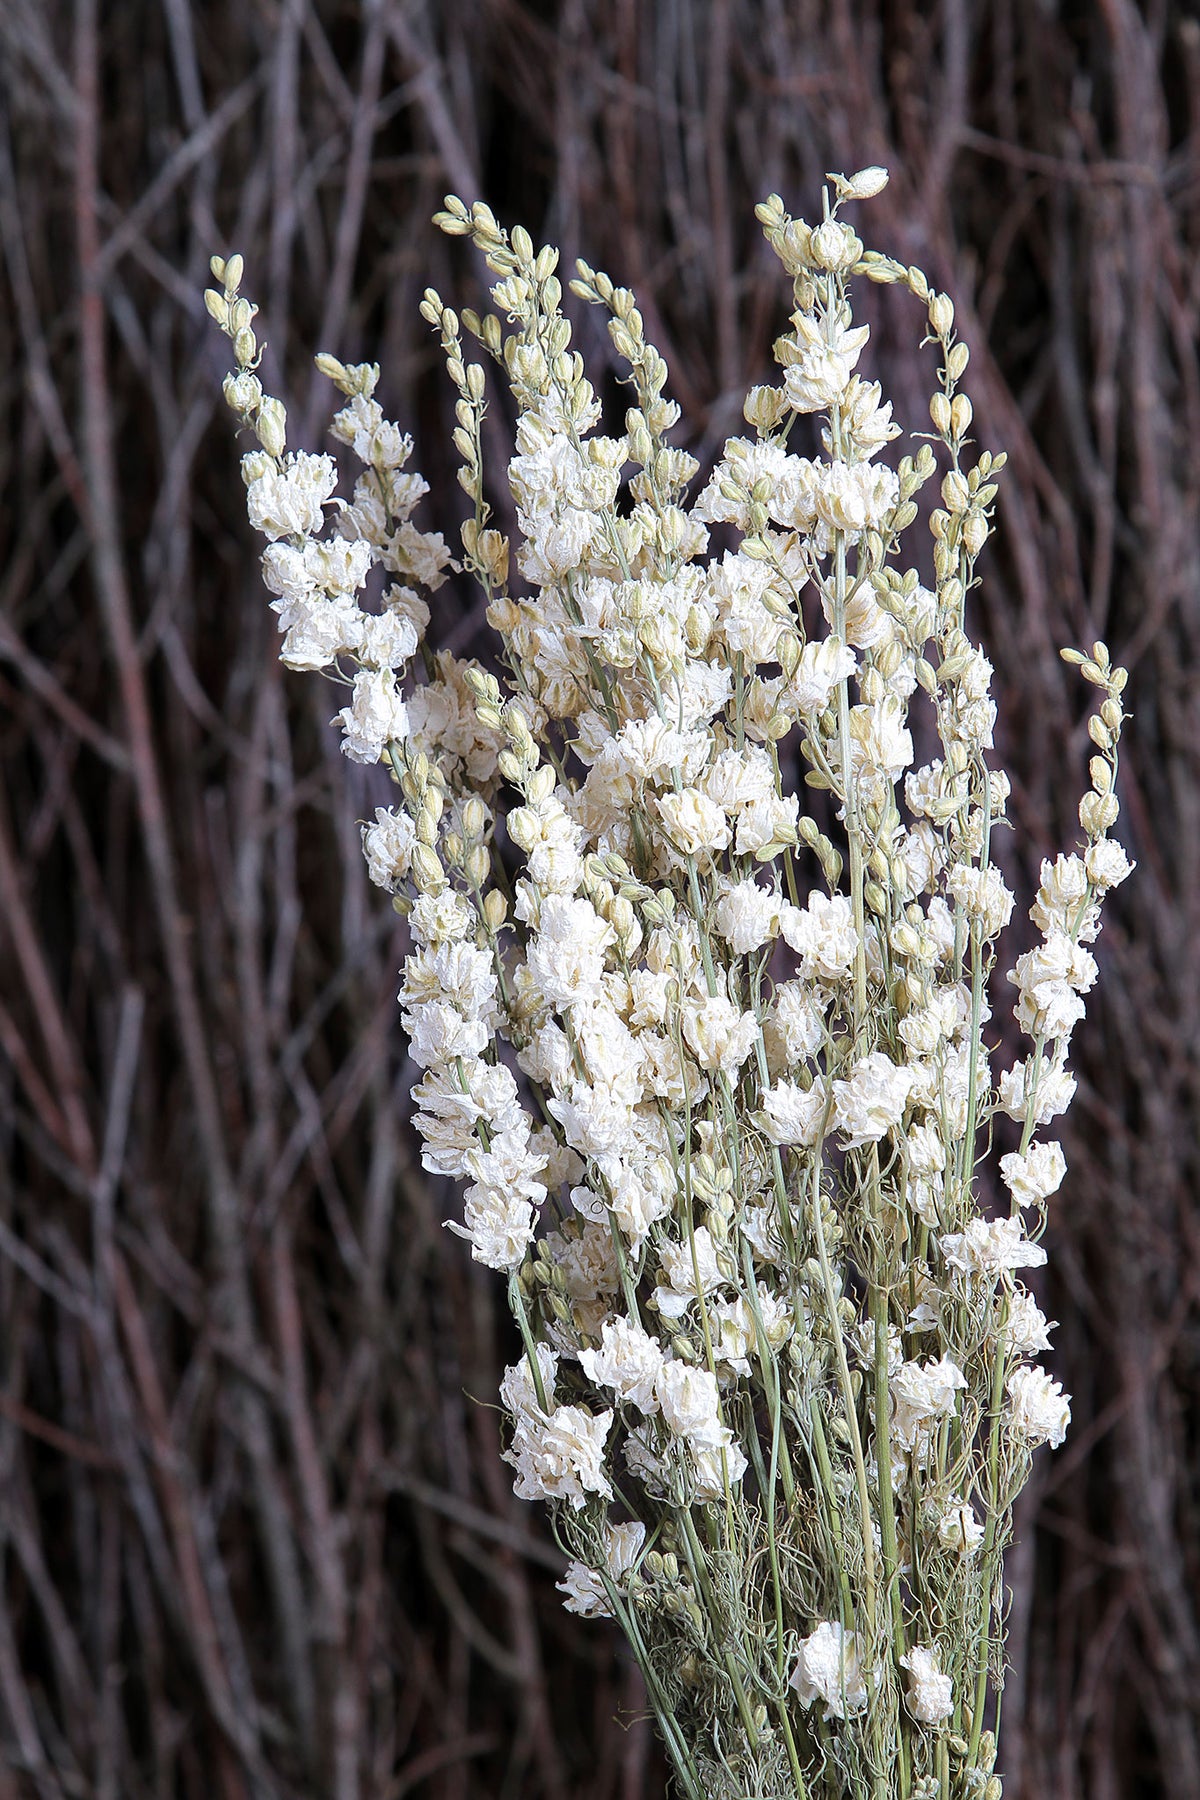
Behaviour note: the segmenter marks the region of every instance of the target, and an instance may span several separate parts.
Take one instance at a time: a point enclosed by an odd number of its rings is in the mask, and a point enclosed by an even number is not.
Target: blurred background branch
[[[1034,1482],[1011,1563],[1011,1661],[1003,1757],[1010,1800],[1193,1800],[1200,1791],[1200,339],[1200,29],[1180,0],[857,0],[162,0],[9,0],[0,12],[0,406],[0,729],[5,777],[0,802],[0,1558],[0,1797],[650,1800],[664,1788],[635,1677],[605,1632],[561,1613],[545,1524],[509,1496],[491,1401],[508,1340],[488,1286],[439,1226],[453,1202],[416,1167],[405,1121],[409,1078],[393,1002],[403,927],[365,880],[355,823],[378,803],[377,774],[342,762],[311,683],[281,679],[219,392],[223,350],[199,303],[210,252],[243,249],[271,348],[270,382],[315,444],[327,401],[309,353],[380,359],[384,402],[418,436],[417,464],[435,485],[425,520],[451,534],[460,501],[448,457],[452,405],[416,307],[424,284],[477,305],[479,273],[428,225],[448,186],[634,286],[702,458],[710,460],[766,366],[786,305],[751,209],[772,188],[802,213],[827,170],[887,163],[894,179],[868,220],[872,239],[949,288],[971,347],[979,440],[1012,456],[978,624],[999,671],[1021,891],[1030,892],[1039,847],[1071,835],[1086,702],[1057,662],[1058,643],[1103,636],[1133,672],[1123,794],[1137,876],[1112,904],[1100,1001],[1085,1031],[1067,1191],[1053,1225],[1059,1374],[1077,1397],[1072,1438]],[[873,356],[901,420],[920,428],[926,375],[905,361],[912,323],[878,299]],[[443,589],[435,636],[463,653],[483,623],[472,594]],[[609,346],[584,317],[579,342],[599,366]]]

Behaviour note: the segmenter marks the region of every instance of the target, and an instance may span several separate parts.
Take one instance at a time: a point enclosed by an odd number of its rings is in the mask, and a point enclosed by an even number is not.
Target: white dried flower
[[[587,899],[550,894],[541,903],[536,937],[529,946],[527,961],[530,976],[549,1005],[567,1007],[601,999],[606,952],[615,941],[615,932]]]
[[[258,460],[244,459],[242,468],[251,475],[247,488],[247,508],[250,524],[269,539],[312,536],[321,530],[324,520],[323,506],[333,494],[338,479],[332,457],[299,451],[287,455],[278,470],[272,462],[264,466]]]
[[[985,1529],[979,1522],[972,1507],[957,1495],[952,1495],[949,1500],[938,1522],[937,1533],[940,1544],[946,1549],[965,1557],[971,1554],[985,1541]]]
[[[694,786],[663,797],[656,803],[671,842],[683,855],[697,856],[723,850],[730,841],[730,828],[723,809]]]
[[[811,1706],[818,1698],[825,1702],[825,1719],[853,1717],[865,1711],[870,1697],[866,1673],[861,1665],[858,1637],[854,1632],[846,1632],[840,1623],[824,1621],[800,1644],[797,1662],[789,1681],[803,1707]]]
[[[336,715],[335,722],[341,724],[344,734],[342,752],[354,761],[369,764],[380,760],[389,743],[403,741],[409,734],[409,716],[390,669],[380,670],[361,670],[354,678],[352,702]]]
[[[1010,1404],[1010,1421],[1012,1429],[1031,1447],[1044,1443],[1056,1448],[1064,1441],[1070,1421],[1070,1398],[1063,1391],[1060,1383],[1052,1379],[1043,1368],[1017,1367],[1005,1382]]]
[[[660,1247],[660,1258],[667,1283],[655,1288],[655,1302],[660,1313],[665,1317],[673,1319],[681,1316],[689,1304],[701,1294],[710,1294],[722,1285],[723,1279],[717,1260],[715,1244],[707,1227],[701,1226],[693,1231],[690,1243],[665,1240]]]
[[[1014,1284],[1013,1292],[1008,1298],[1004,1334],[1011,1353],[1020,1356],[1035,1355],[1050,1348],[1049,1332],[1052,1327],[1030,1293],[1018,1284]]]
[[[807,1091],[791,1081],[782,1080],[763,1094],[763,1110],[767,1134],[775,1144],[813,1146],[818,1142],[826,1109],[826,1089],[819,1078]]]
[[[407,875],[416,838],[415,827],[406,813],[380,807],[376,809],[374,824],[362,827],[363,845],[370,878],[375,884],[394,892]]]
[[[833,1081],[835,1125],[841,1133],[844,1147],[853,1148],[880,1140],[901,1121],[915,1079],[911,1070],[897,1066],[883,1052],[875,1051],[859,1060],[848,1079]]]
[[[866,531],[880,529],[898,501],[899,485],[895,472],[887,467],[864,462],[853,465],[837,462],[821,465],[814,495],[818,516],[831,529],[842,530],[855,539]]]
[[[948,890],[970,919],[980,924],[982,938],[994,939],[1009,923],[1015,898],[1005,884],[999,870],[992,866],[981,868],[960,863],[949,871],[947,881]]]
[[[1009,1153],[1002,1157],[999,1164],[1003,1180],[1018,1207],[1035,1206],[1058,1190],[1066,1171],[1067,1165],[1061,1146],[1056,1140],[1031,1143],[1025,1154]]]
[[[1042,932],[1047,934],[1056,929],[1081,942],[1091,942],[1099,931],[1099,911],[1089,897],[1089,879],[1086,864],[1078,855],[1063,853],[1052,862],[1044,860],[1041,866],[1041,884],[1030,917]]]
[[[307,603],[297,603],[289,608],[286,616],[288,623],[279,657],[285,666],[294,671],[318,671],[327,668],[341,656],[355,651],[362,641],[364,617],[353,605],[319,598]]]
[[[927,1647],[915,1646],[899,1658],[900,1665],[910,1674],[905,1702],[913,1718],[922,1724],[935,1724],[951,1716],[954,1709],[952,1681],[939,1667],[935,1653]]]
[[[750,878],[733,885],[722,896],[715,911],[715,925],[718,932],[728,943],[736,955],[743,956],[761,948],[778,933],[782,908],[778,894],[763,888]]]
[[[594,1385],[611,1389],[619,1400],[633,1404],[645,1415],[658,1411],[655,1384],[663,1368],[663,1354],[660,1344],[633,1321],[619,1316],[604,1322],[600,1350],[586,1348],[580,1352],[580,1363]]]
[[[858,663],[854,653],[848,646],[831,637],[805,644],[788,686],[797,710],[802,716],[811,717],[825,710],[837,685],[854,673]]]
[[[785,904],[780,913],[781,932],[785,940],[801,959],[801,973],[804,978],[833,982],[848,974],[853,967],[858,949],[858,937],[849,900],[840,895],[830,897],[817,890],[810,895],[805,909]]]
[[[1128,857],[1122,845],[1113,839],[1104,838],[1090,845],[1084,856],[1084,863],[1087,874],[1094,887],[1101,891],[1106,891],[1122,883],[1133,871],[1136,866]]]
[[[519,1422],[511,1447],[503,1456],[517,1471],[513,1492],[521,1499],[566,1500],[576,1511],[586,1504],[589,1493],[612,1499],[612,1488],[605,1470],[605,1445],[614,1417],[610,1410],[594,1416],[575,1406],[560,1406],[544,1419],[527,1418]]]
[[[911,1452],[917,1447],[930,1424],[954,1412],[956,1393],[966,1389],[968,1385],[965,1375],[952,1360],[944,1357],[938,1360],[928,1359],[924,1364],[914,1361],[903,1363],[892,1377],[889,1384],[894,1406],[892,1423],[896,1441],[904,1450]]]
[[[1075,1093],[1075,1079],[1060,1060],[1032,1059],[1028,1061],[1019,1061],[1001,1075],[998,1096],[1000,1109],[1019,1122],[1030,1116],[1035,1127],[1044,1126],[1067,1109]]]
[[[611,1617],[612,1613],[606,1590],[598,1574],[579,1561],[571,1560],[563,1580],[556,1584],[557,1591],[564,1594],[564,1610],[586,1617]],[[626,1584],[640,1558],[646,1535],[646,1527],[639,1521],[605,1525],[604,1568],[614,1586],[620,1589]]]
[[[939,1240],[947,1265],[952,1269],[967,1276],[994,1280],[1003,1272],[1026,1266],[1043,1266],[1047,1255],[1041,1246],[1022,1237],[1023,1225],[1018,1217],[1006,1217],[991,1221],[981,1218],[971,1219],[962,1233],[944,1233]]]
[[[719,1451],[732,1445],[732,1435],[719,1417],[719,1394],[716,1378],[708,1371],[683,1362],[673,1361],[664,1364],[658,1375],[655,1390],[665,1424],[673,1435],[685,1439],[697,1450]]]
[[[701,1068],[735,1076],[750,1055],[758,1035],[758,1021],[754,1012],[741,1012],[723,995],[715,995],[688,1001],[682,1011],[684,1036]]]

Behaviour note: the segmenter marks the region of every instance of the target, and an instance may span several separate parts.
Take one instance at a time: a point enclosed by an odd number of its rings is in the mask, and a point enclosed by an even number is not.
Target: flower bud
[[[490,854],[486,847],[480,844],[475,846],[468,852],[464,862],[464,871],[468,884],[474,889],[481,888],[487,879],[490,872],[491,861]]]
[[[262,404],[263,396],[261,384],[255,376],[245,371],[229,373],[223,380],[223,395],[231,409],[241,415],[251,414]]]
[[[266,398],[261,403],[255,423],[255,430],[260,442],[269,455],[277,458],[282,456],[286,445],[286,409],[278,399]]]
[[[1093,785],[1100,794],[1105,795],[1111,791],[1112,785],[1112,772],[1109,764],[1102,756],[1093,756],[1089,762],[1089,774]]]
[[[420,893],[439,894],[446,886],[446,879],[439,860],[435,852],[423,842],[418,842],[412,853],[411,870],[414,883]]]
[[[941,338],[945,338],[952,329],[954,320],[954,307],[949,295],[937,291],[930,298],[928,308],[929,321],[934,333]]]
[[[888,171],[884,166],[872,165],[847,178],[829,177],[836,183],[842,198],[859,200],[874,197],[886,186],[889,178]]]
[[[1079,806],[1079,816],[1081,824],[1090,838],[1099,837],[1115,823],[1119,813],[1117,797],[1111,793],[1104,794],[1089,792],[1083,796]]]
[[[850,228],[835,220],[829,218],[811,234],[809,249],[812,259],[820,267],[832,272],[849,269],[858,261],[862,253],[862,244]]]
[[[778,421],[785,407],[785,397],[780,390],[764,384],[750,389],[742,409],[746,421],[762,433],[771,431]]]
[[[952,513],[960,514],[966,511],[970,498],[967,483],[961,472],[952,469],[944,478],[941,489],[941,495],[945,506]]]
[[[947,356],[946,363],[947,374],[952,381],[957,382],[965,372],[970,358],[970,350],[968,345],[961,341],[954,344]]]
[[[484,920],[489,930],[493,933],[497,932],[504,923],[507,915],[507,901],[503,893],[497,889],[493,889],[486,895],[483,905]]]
[[[965,520],[962,532],[962,540],[969,556],[973,559],[979,555],[983,548],[989,534],[989,527],[986,519],[980,511],[971,511]]]

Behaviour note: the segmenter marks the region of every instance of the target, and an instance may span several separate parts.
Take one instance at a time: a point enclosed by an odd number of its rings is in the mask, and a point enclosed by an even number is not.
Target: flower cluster
[[[1062,1442],[1070,1403],[1042,1366],[1051,1327],[1017,1274],[1046,1260],[1037,1238],[1066,1167],[1058,1142],[1037,1135],[1071,1100],[1068,1044],[1094,980],[1101,899],[1131,867],[1111,833],[1124,675],[1101,644],[1071,658],[1100,693],[1081,850],[1046,863],[1031,917],[1041,938],[1011,973],[1028,1055],[994,1072],[988,984],[1015,903],[990,853],[1009,787],[993,760],[992,668],[965,623],[1004,458],[974,450],[952,303],[918,271],[865,248],[843,214],[887,179],[869,170],[833,181],[815,228],[767,200],[758,217],[792,284],[793,312],[775,348],[780,378],[747,396],[746,423],[691,501],[696,461],[670,440],[680,415],[632,294],[582,263],[571,291],[604,311],[631,390],[622,421],[603,432],[600,401],[572,345],[555,252],[451,197],[437,223],[480,249],[496,276],[491,314],[458,316],[430,289],[423,300],[457,392],[463,569],[482,587],[498,660],[492,669],[426,650],[411,670],[451,554],[410,520],[425,485],[405,468],[411,447],[374,400],[378,369],[318,359],[345,399],[332,431],[363,469],[341,503],[332,458],[286,451],[283,407],[263,395],[239,258],[216,264],[209,308],[235,344],[229,404],[259,440],[242,465],[289,667],[320,670],[350,691],[337,717],[347,756],[384,765],[399,793],[362,831],[369,873],[407,916],[412,940],[400,992],[424,1167],[461,1185],[460,1232],[477,1260],[503,1275],[525,1350],[502,1383],[518,1495],[550,1502],[572,1562],[561,1588],[571,1611],[616,1616],[638,1655],[682,1790],[689,1795],[892,1793],[1000,1791],[984,1704],[999,1676],[1000,1558],[1032,1447]],[[851,310],[855,280],[902,286],[920,305],[940,361],[927,434],[914,453],[885,459],[901,428],[861,363],[871,335]],[[520,534],[514,546],[492,525],[481,451],[488,374],[464,349],[464,331],[509,387],[519,420],[507,477]],[[1011,1210],[992,1219],[981,1209],[976,1167],[994,1133]],[[926,568],[906,550],[942,458]]]

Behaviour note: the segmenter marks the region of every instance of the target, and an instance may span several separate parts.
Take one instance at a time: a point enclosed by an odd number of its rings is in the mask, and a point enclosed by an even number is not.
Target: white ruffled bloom
[[[464,1204],[464,1225],[460,1228],[455,1221],[446,1221],[447,1227],[470,1242],[473,1259],[500,1272],[510,1273],[519,1268],[534,1240],[535,1228],[535,1210],[528,1200],[504,1190],[476,1185],[468,1189]]]
[[[1006,1385],[1010,1403],[1010,1423],[1013,1431],[1031,1447],[1046,1443],[1056,1448],[1064,1441],[1070,1421],[1070,1397],[1064,1393],[1060,1383],[1052,1379],[1043,1368],[1018,1367],[1009,1375]]]
[[[853,969],[858,947],[858,938],[849,901],[843,895],[827,896],[818,890],[811,893],[804,909],[789,905],[783,907],[780,917],[781,930],[785,940],[801,959],[801,974],[806,979],[833,983]]]
[[[306,572],[318,587],[345,597],[352,597],[366,580],[375,559],[375,551],[369,543],[342,537],[307,542],[303,552]]]
[[[844,531],[856,537],[865,531],[880,529],[897,503],[899,492],[898,476],[889,468],[865,462],[852,465],[837,462],[819,465],[819,477],[815,487],[815,499],[818,516],[830,528]]]
[[[906,1695],[906,1705],[913,1718],[922,1724],[936,1724],[952,1715],[954,1709],[952,1680],[940,1670],[935,1653],[927,1647],[915,1646],[898,1659],[909,1676]]]
[[[1001,1157],[999,1166],[1004,1182],[1017,1205],[1022,1208],[1038,1204],[1058,1190],[1065,1175],[1067,1166],[1061,1146],[1058,1141],[1032,1142],[1024,1155],[1014,1152]]]
[[[410,931],[417,942],[435,946],[474,937],[475,917],[468,901],[454,889],[447,887],[435,894],[422,894],[414,903],[409,918]]]
[[[852,1148],[879,1141],[900,1123],[912,1089],[914,1078],[911,1070],[896,1065],[881,1051],[868,1054],[856,1064],[849,1079],[833,1081],[834,1119],[845,1148]]]
[[[1075,1093],[1075,1079],[1060,1060],[1043,1059],[1039,1068],[1032,1059],[1019,1061],[1001,1075],[998,1096],[1000,1109],[1020,1123],[1029,1114],[1036,1127],[1044,1126],[1067,1109]]]
[[[1041,1034],[1050,1039],[1065,1039],[1086,1010],[1081,995],[1090,990],[1096,978],[1097,966],[1092,955],[1060,929],[1052,927],[1043,943],[1034,950],[1021,956],[1009,978],[1020,988],[1020,998],[1015,1016],[1022,1029],[1031,1036]]]
[[[1014,896],[1005,884],[999,870],[992,866],[982,868],[960,863],[949,871],[947,885],[952,896],[963,909],[969,919],[980,924],[983,939],[994,939],[1009,923],[1014,903]]]
[[[517,1128],[491,1134],[487,1148],[475,1148],[466,1156],[467,1170],[473,1178],[465,1193],[463,1228],[449,1220],[449,1229],[471,1241],[473,1259],[502,1272],[512,1272],[519,1267],[533,1240],[535,1218],[546,1197],[546,1189],[540,1178],[543,1162],[530,1147],[527,1127],[523,1118]]]
[[[969,1277],[995,1280],[1001,1273],[1021,1267],[1044,1265],[1047,1259],[1043,1246],[1024,1239],[1022,1221],[1014,1216],[991,1221],[981,1218],[971,1219],[962,1233],[944,1233],[939,1240],[947,1265],[952,1269]]]
[[[763,1109],[767,1134],[775,1144],[815,1146],[819,1139],[827,1102],[825,1084],[818,1078],[807,1091],[789,1080],[782,1080],[763,1094]]]
[[[885,786],[891,787],[911,764],[914,752],[911,734],[905,724],[903,703],[895,693],[889,691],[876,705],[857,705],[850,712],[851,748],[851,763],[855,778],[865,798],[877,798]]]
[[[858,661],[848,646],[831,637],[820,641],[811,641],[805,645],[788,686],[797,709],[802,716],[811,717],[822,712],[828,704],[838,684],[854,673]]]
[[[770,1012],[766,1021],[769,1040],[777,1040],[789,1068],[815,1054],[824,1040],[824,1021],[818,994],[804,981],[788,981],[776,987]]]
[[[391,892],[395,892],[408,873],[413,849],[416,843],[415,827],[406,813],[381,807],[376,809],[374,824],[364,826],[362,832],[364,853],[371,882]]]
[[[740,1012],[725,996],[717,995],[688,1002],[683,1009],[683,1029],[685,1038],[701,1068],[734,1077],[750,1055],[758,1035],[758,1020],[753,1012]]]
[[[728,1442],[717,1448],[702,1447],[689,1442],[690,1461],[693,1495],[697,1501],[720,1502],[725,1498],[726,1482],[731,1489],[739,1483],[748,1466],[748,1460],[730,1434]]]
[[[905,1362],[892,1376],[889,1383],[893,1401],[892,1429],[897,1443],[908,1453],[917,1448],[931,1424],[954,1412],[957,1393],[966,1389],[968,1384],[963,1372],[947,1357],[936,1361],[929,1359],[923,1364],[915,1361]]]
[[[1103,892],[1121,884],[1133,871],[1136,866],[1129,858],[1122,845],[1113,839],[1105,838],[1090,845],[1084,856],[1084,863],[1087,874],[1094,887]]]
[[[719,1417],[719,1393],[716,1379],[710,1371],[677,1361],[665,1362],[658,1376],[655,1389],[664,1422],[674,1436],[686,1439],[693,1449],[715,1451],[730,1448],[733,1436]]]
[[[280,660],[292,671],[320,671],[332,665],[340,656],[354,652],[361,643],[365,618],[352,603],[321,598],[310,602],[299,602],[290,607],[287,614],[288,623],[280,653]]]
[[[545,1000],[553,1006],[567,1007],[601,998],[606,952],[615,941],[613,927],[600,917],[589,900],[550,894],[542,902],[536,938],[530,944],[526,959],[529,973]]]
[[[323,506],[333,494],[338,477],[331,456],[298,451],[287,455],[278,471],[273,465],[252,476],[247,487],[247,508],[250,525],[271,540],[292,536],[313,536],[321,530],[324,520]],[[256,466],[246,459],[244,468]]]
[[[972,1507],[957,1495],[952,1494],[938,1522],[937,1529],[938,1540],[942,1547],[961,1556],[968,1556],[978,1549],[985,1539],[985,1529],[979,1522]]]
[[[582,1508],[591,1492],[611,1500],[613,1492],[604,1468],[606,1442],[615,1415],[609,1410],[594,1416],[576,1406],[553,1406],[557,1359],[545,1344],[536,1347],[549,1410],[542,1411],[527,1361],[509,1368],[501,1385],[501,1399],[514,1418],[513,1442],[503,1457],[518,1471],[513,1491],[521,1499],[563,1499],[577,1510]]]
[[[355,651],[362,664],[383,669],[400,669],[410,660],[417,648],[418,640],[416,629],[411,620],[398,613],[388,611],[381,614],[360,614],[360,629]]]
[[[1004,1336],[1011,1352],[1019,1356],[1035,1355],[1050,1348],[1049,1332],[1052,1327],[1031,1294],[1019,1285],[1014,1284],[1014,1289],[1008,1300]]]
[[[663,1354],[660,1344],[633,1321],[619,1316],[604,1322],[600,1349],[586,1348],[580,1352],[580,1362],[589,1379],[597,1386],[609,1388],[619,1400],[633,1404],[644,1414],[651,1415],[659,1409],[654,1386],[663,1368]]]
[[[352,702],[337,714],[334,722],[341,724],[344,734],[342,750],[351,760],[367,764],[378,763],[390,741],[404,741],[409,733],[408,711],[396,687],[394,675],[390,669],[378,670],[361,670],[354,678]]]
[[[1099,930],[1099,909],[1089,897],[1089,877],[1085,860],[1074,853],[1062,853],[1052,862],[1044,860],[1041,865],[1041,882],[1036,900],[1030,911],[1030,918],[1045,935],[1056,929],[1083,943],[1093,941]]]
[[[687,1306],[702,1294],[710,1294],[721,1286],[724,1279],[718,1264],[715,1244],[707,1227],[702,1226],[695,1229],[689,1242],[664,1241],[660,1249],[660,1259],[667,1284],[656,1287],[654,1298],[659,1311],[665,1318],[674,1319],[681,1317]]]
[[[800,1644],[797,1662],[789,1681],[803,1707],[811,1706],[818,1699],[825,1702],[825,1719],[854,1717],[865,1710],[870,1697],[866,1673],[862,1667],[857,1636],[854,1632],[846,1632],[840,1623],[824,1621]]]
[[[782,902],[777,894],[760,886],[750,878],[735,884],[724,893],[716,908],[715,923],[717,931],[728,943],[736,955],[747,955],[761,948],[778,933]]]
[[[691,787],[663,797],[657,803],[668,837],[676,849],[684,855],[698,856],[724,849],[730,841],[730,828],[723,809],[697,788]]]
[[[564,1610],[586,1617],[612,1617],[612,1612],[607,1593],[598,1573],[577,1560],[571,1560],[563,1580],[556,1584],[557,1591],[564,1594]],[[639,1521],[605,1525],[604,1568],[614,1586],[620,1590],[626,1585],[640,1557],[646,1536],[646,1527]]]

